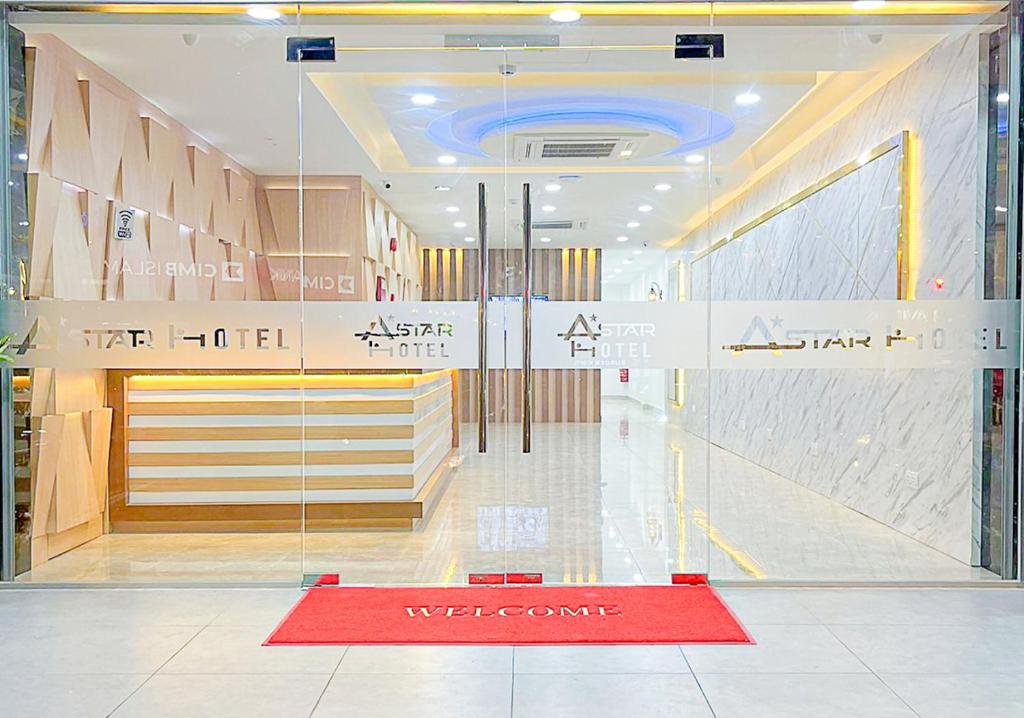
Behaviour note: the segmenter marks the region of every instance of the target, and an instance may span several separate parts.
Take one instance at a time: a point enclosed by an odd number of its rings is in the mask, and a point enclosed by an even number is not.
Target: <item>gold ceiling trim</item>
[[[911,209],[910,176],[912,168],[910,153],[910,130],[904,130],[854,160],[847,163],[818,181],[771,208],[696,254],[690,263],[704,258],[759,226],[889,152],[901,150],[899,167],[900,209],[897,231],[897,299],[911,299],[910,267]]]
[[[635,2],[568,3],[587,17],[708,17],[791,16],[900,16],[965,15],[996,12],[1004,8],[1007,3],[978,0],[946,1],[915,0],[890,1],[878,7],[858,7],[851,1],[767,2]],[[555,10],[566,7],[567,3],[514,2],[380,2],[336,3],[304,3],[300,5],[284,3],[272,5],[284,15],[357,16],[469,17],[492,16],[545,17]],[[159,3],[102,3],[93,5],[55,5],[45,9],[126,14],[152,15],[157,14],[234,15],[245,14],[251,4]]]

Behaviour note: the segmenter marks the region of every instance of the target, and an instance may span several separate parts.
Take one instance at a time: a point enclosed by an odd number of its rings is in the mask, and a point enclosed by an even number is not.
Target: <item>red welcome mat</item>
[[[612,644],[753,643],[752,639],[712,587],[704,586],[523,586],[424,588],[317,587],[309,590],[275,630],[264,645],[436,644]]]

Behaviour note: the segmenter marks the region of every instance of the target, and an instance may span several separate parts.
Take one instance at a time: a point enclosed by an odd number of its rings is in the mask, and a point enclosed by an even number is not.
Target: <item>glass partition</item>
[[[199,12],[105,13],[92,5],[7,9],[11,243],[6,244],[7,294],[3,333],[13,336],[7,350],[14,360],[11,452],[14,529],[12,574],[19,581],[55,583],[282,582],[294,585],[300,577],[299,404],[294,398],[301,361],[299,304],[272,301],[265,249],[272,234],[296,233],[298,214],[284,211],[266,223],[260,176],[297,173],[295,75],[282,59],[286,36],[294,34],[295,9],[280,5],[273,16],[242,11],[222,17]],[[262,413],[280,420],[255,421]]]
[[[335,582],[350,584],[583,583],[749,582],[968,582],[1018,578],[1019,274],[1019,23],[1002,1],[945,3],[860,2],[491,4],[337,4],[47,5],[6,8],[8,113],[4,328],[13,364],[3,370],[5,577],[28,582]]]
[[[718,65],[716,94],[731,105],[737,132],[756,135],[742,159],[713,167],[711,215],[698,235],[683,237],[679,255],[711,313],[709,392],[712,514],[719,528],[747,547],[749,565],[724,551],[711,553],[711,574],[718,579],[804,581],[963,581],[1014,578],[1015,446],[1013,442],[1020,347],[1016,236],[1007,232],[1008,178],[1016,141],[1009,136],[1011,97],[1008,14],[1004,4],[979,2],[943,9],[936,4],[834,3],[830,14],[777,11],[771,4],[739,18],[726,3],[715,3],[715,27],[729,38],[733,51]]]

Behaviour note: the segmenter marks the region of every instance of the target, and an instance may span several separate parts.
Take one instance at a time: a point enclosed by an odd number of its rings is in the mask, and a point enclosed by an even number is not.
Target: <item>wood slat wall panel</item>
[[[600,422],[600,370],[534,370],[534,420],[538,422]],[[551,301],[601,300],[600,273],[601,249],[536,249],[533,254],[534,276],[534,294],[546,294]],[[421,253],[421,279],[424,299],[435,301],[475,301],[477,297],[478,250],[465,250],[458,248],[424,248]],[[518,422],[521,415],[520,371],[491,368],[488,375],[490,387],[488,406],[491,422]],[[522,254],[520,250],[489,249],[489,272],[488,291],[491,296],[522,295]],[[477,421],[476,400],[478,371],[462,371],[460,381],[460,414],[463,421]]]

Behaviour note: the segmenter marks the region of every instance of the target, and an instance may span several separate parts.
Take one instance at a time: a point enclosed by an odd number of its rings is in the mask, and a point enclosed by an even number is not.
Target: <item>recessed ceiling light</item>
[[[879,9],[885,6],[887,0],[855,0],[852,4],[853,8],[857,10],[872,10]]]
[[[624,150],[620,151],[620,157],[629,157],[633,154],[633,150]]]
[[[623,263],[628,265],[633,263],[633,261],[634,260],[627,258],[623,260]]]
[[[450,165],[455,164],[457,160],[454,156],[450,155],[442,155],[437,158],[437,163],[444,165]]]
[[[999,92],[996,98],[997,102],[1005,104],[1009,102],[1009,92]]]
[[[411,96],[410,100],[414,105],[421,106],[428,106],[432,105],[436,102],[437,98],[433,95],[425,93],[416,93]]]
[[[997,205],[994,207],[994,211],[1003,213],[1007,212],[1007,208],[1005,206]]]
[[[281,14],[277,9],[271,6],[259,5],[248,8],[247,13],[250,17],[260,20],[275,20],[280,18]]]
[[[17,156],[19,160],[23,161],[27,161],[28,157],[28,153],[19,153]]]
[[[568,8],[560,8],[553,11],[549,14],[550,19],[556,22],[562,23],[575,22],[581,18],[581,13],[576,9],[566,7]]]
[[[548,213],[556,211],[556,207],[552,205],[543,205],[541,208],[542,211]]]
[[[459,212],[459,207],[455,206],[450,206],[446,207],[445,211],[449,213],[455,213]]]
[[[705,157],[703,155],[696,153],[692,154],[685,155],[684,161],[688,164],[698,164],[704,161]]]
[[[542,237],[538,240],[543,243],[547,243],[551,242],[551,238],[549,237]]]
[[[475,242],[475,237],[465,237],[463,241],[467,243],[470,243]]]
[[[556,183],[550,183],[545,185],[544,189],[548,192],[557,192],[561,190],[561,185]]]
[[[628,236],[618,236],[615,241],[622,242],[626,242],[630,239],[629,238]]]
[[[450,186],[442,185],[438,185],[433,189],[440,192],[444,192],[451,191],[452,188]]]
[[[746,106],[757,104],[761,99],[759,94],[752,92],[745,92],[736,96],[735,99],[736,104]]]
[[[640,222],[636,221],[629,221],[626,226],[629,228],[636,228],[640,226]]]
[[[634,255],[640,255],[642,254],[642,250],[640,249],[636,249],[632,251],[633,256]]]
[[[621,267],[616,267],[612,270],[616,273],[620,273],[623,271]]]
[[[659,183],[654,186],[655,191],[663,192],[667,191],[671,189],[671,185],[666,183]]]
[[[645,205],[640,205],[637,209],[641,212],[649,212],[653,210],[653,206],[652,206],[648,204],[643,204]]]
[[[467,223],[463,221],[457,221],[452,225],[456,228],[465,228],[467,225]]]

